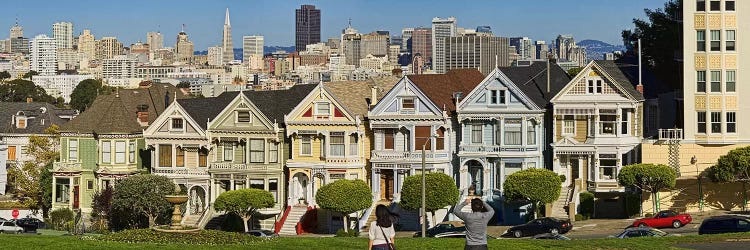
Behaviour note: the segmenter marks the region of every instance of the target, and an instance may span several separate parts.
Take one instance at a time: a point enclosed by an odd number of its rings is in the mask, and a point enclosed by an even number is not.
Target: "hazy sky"
[[[472,28],[482,25],[491,25],[494,35],[510,37],[526,36],[536,40],[551,40],[559,34],[573,34],[576,40],[593,39],[621,45],[620,30],[632,27],[632,18],[644,18],[643,8],[661,8],[666,0],[553,0],[531,1],[520,0],[468,1],[424,0],[417,1],[399,0],[313,0],[309,1],[259,0],[202,0],[135,0],[121,1],[75,0],[71,1],[27,0],[4,4],[0,21],[0,37],[7,38],[10,28],[18,17],[27,38],[44,33],[51,36],[52,22],[68,21],[73,23],[76,37],[84,29],[90,29],[97,39],[103,36],[115,36],[127,46],[140,40],[145,42],[146,32],[159,30],[164,36],[165,46],[174,46],[175,38],[184,23],[186,31],[198,51],[221,43],[225,9],[229,7],[234,47],[241,47],[241,36],[246,35],[264,35],[266,45],[294,46],[294,10],[302,4],[313,4],[322,10],[322,40],[338,36],[350,17],[354,27],[362,33],[378,30],[389,30],[393,34],[399,34],[404,27],[430,27],[432,17],[456,16],[459,27]]]

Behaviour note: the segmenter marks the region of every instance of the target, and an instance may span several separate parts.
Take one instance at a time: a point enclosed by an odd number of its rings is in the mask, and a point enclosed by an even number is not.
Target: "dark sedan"
[[[572,229],[572,223],[566,219],[562,219],[545,217],[546,218],[535,219],[525,224],[520,225],[512,227],[505,232],[502,236],[507,237],[513,237],[518,238],[526,236],[532,236],[545,233],[558,234],[564,234]]]
[[[23,228],[24,232],[36,232],[38,228],[39,229],[41,228],[45,228],[45,223],[42,221],[38,219],[34,218],[22,218],[15,221],[15,222],[18,226]]]
[[[426,237],[434,237],[439,234],[454,232],[462,232],[466,230],[463,221],[447,221],[446,222],[442,222],[433,227],[426,230]],[[414,237],[421,237],[421,231],[419,231],[414,233]]]

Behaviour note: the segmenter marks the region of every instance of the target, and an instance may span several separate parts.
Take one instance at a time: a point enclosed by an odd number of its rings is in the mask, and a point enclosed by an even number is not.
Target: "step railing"
[[[358,221],[358,230],[361,232],[366,225],[368,219],[372,213],[374,209],[374,206],[378,205],[375,203],[372,204],[374,205],[364,211],[363,215],[361,217]]]
[[[215,212],[213,204],[211,204],[203,213],[200,218],[198,224],[198,228],[203,229],[214,216],[215,214]]]
[[[292,206],[287,206],[282,216],[274,225],[274,232],[278,234],[281,230],[292,208]]]

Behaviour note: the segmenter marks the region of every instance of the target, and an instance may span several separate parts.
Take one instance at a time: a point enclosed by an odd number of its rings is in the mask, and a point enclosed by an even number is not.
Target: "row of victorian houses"
[[[546,168],[566,177],[561,200],[552,205],[556,215],[568,216],[561,207],[577,203],[578,192],[591,191],[604,202],[596,203],[616,218],[623,207],[623,188],[617,184],[617,173],[622,166],[639,161],[639,144],[643,136],[643,96],[636,80],[623,69],[631,66],[608,61],[592,61],[578,75],[570,76],[555,64],[535,63],[526,67],[497,68],[486,76],[474,69],[460,69],[441,74],[375,78],[370,80],[297,85],[285,90],[227,92],[212,98],[189,98],[169,84],[144,84],[140,89],[120,90],[115,94],[98,97],[91,107],[60,129],[61,159],[54,164],[53,208],[70,207],[90,211],[92,193],[128,176],[147,172],[168,177],[188,191],[189,200],[184,223],[204,227],[219,215],[211,205],[221,192],[244,188],[265,189],[275,196],[276,206],[261,211],[254,225],[290,234],[315,230],[329,232],[341,227],[339,216],[316,208],[315,193],[323,185],[341,179],[360,179],[371,185],[375,204],[391,204],[396,210],[404,178],[421,173],[423,148],[427,171],[444,173],[454,177],[463,197],[476,194],[495,207],[498,215],[493,224],[513,224],[521,222],[526,214],[525,206],[503,200],[503,183],[508,175],[527,168]],[[402,211],[401,228],[417,228],[416,212]],[[373,217],[369,209],[353,215],[362,224]],[[452,219],[445,211],[437,213],[439,219]]]

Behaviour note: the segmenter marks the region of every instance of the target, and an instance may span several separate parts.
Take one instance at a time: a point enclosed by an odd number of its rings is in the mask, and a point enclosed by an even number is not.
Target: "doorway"
[[[393,201],[394,187],[395,189],[394,182],[394,171],[391,169],[380,169],[380,200]]]

